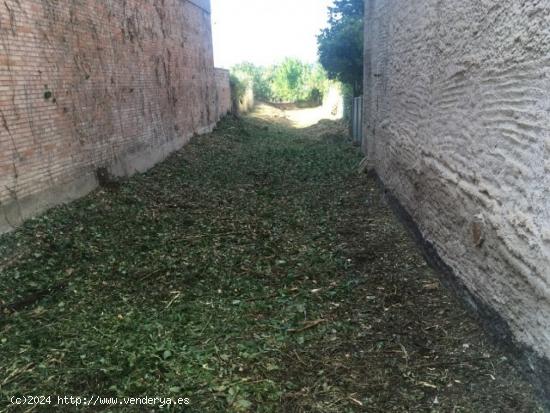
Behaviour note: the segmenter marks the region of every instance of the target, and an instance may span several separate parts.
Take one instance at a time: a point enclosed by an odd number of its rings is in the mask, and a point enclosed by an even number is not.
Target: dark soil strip
[[[420,247],[425,259],[437,272],[442,282],[447,289],[451,290],[460,301],[465,304],[469,314],[477,320],[491,337],[494,344],[512,356],[516,366],[528,380],[534,384],[537,392],[546,410],[550,409],[550,362],[525,345],[518,343],[505,320],[497,312],[471,292],[467,288],[456,275],[453,269],[446,264],[439,255],[434,245],[425,239],[416,223],[407,211],[393,194],[386,189],[381,179],[374,171],[370,171],[371,176],[378,184],[380,190],[384,192],[390,206],[396,215],[407,228]]]

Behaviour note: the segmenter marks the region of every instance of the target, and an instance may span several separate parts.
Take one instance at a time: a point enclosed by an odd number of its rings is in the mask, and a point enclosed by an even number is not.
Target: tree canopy
[[[242,63],[235,66],[231,69],[232,74],[243,82],[252,82],[255,96],[258,100],[285,102],[294,102],[305,101],[318,104],[322,103],[323,94],[328,90],[328,79],[325,70],[318,64],[309,64],[295,58],[288,57],[278,64],[272,66],[266,67],[257,66],[251,63],[247,62]]]
[[[363,68],[363,41],[364,37],[363,30],[364,0],[335,0],[334,5],[329,8],[328,27],[322,31],[318,37],[319,61],[326,71],[330,79],[336,79],[352,87],[355,96],[362,94]]]
[[[243,62],[236,65],[231,68],[231,73],[235,76],[243,81],[250,82],[252,83],[255,98],[262,100],[269,101],[272,97],[272,93],[270,85],[272,75],[269,69],[257,66],[250,62]]]

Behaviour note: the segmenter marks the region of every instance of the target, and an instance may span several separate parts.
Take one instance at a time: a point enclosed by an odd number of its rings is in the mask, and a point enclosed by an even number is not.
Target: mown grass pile
[[[111,189],[101,189],[79,201],[54,209],[0,239],[0,302],[4,309],[0,319],[0,410],[11,410],[7,399],[14,395],[135,396],[190,397],[191,403],[186,412],[388,412],[392,411],[491,412],[537,412],[530,388],[520,380],[503,355],[489,345],[477,326],[442,288],[402,228],[388,210],[373,182],[355,172],[361,154],[342,139],[323,139],[257,119],[227,120],[212,135],[201,137],[146,174],[136,176]],[[102,407],[106,411],[145,411],[140,407]]]

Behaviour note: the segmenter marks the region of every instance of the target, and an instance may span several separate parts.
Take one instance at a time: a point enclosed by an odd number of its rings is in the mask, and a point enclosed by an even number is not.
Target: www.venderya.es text
[[[163,408],[169,406],[184,406],[192,404],[190,398],[182,397],[134,397],[104,397],[92,395],[87,397],[75,396],[31,396],[11,396],[10,401],[11,405],[44,406],[102,406],[144,406],[159,407]]]

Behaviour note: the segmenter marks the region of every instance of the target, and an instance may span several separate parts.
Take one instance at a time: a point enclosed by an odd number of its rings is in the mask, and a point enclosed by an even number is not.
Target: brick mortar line
[[[184,0],[182,1],[186,1],[191,4],[203,11],[209,14],[211,14],[211,10],[209,10],[198,4],[193,0]]]

